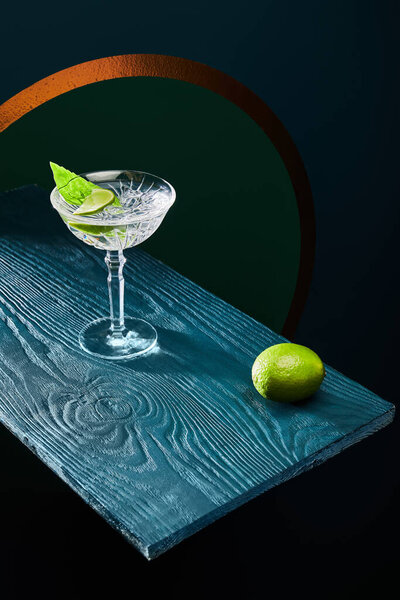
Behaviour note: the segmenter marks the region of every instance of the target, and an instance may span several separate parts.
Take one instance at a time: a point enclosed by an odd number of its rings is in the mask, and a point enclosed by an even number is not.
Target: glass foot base
[[[157,341],[157,333],[154,327],[144,320],[130,317],[125,317],[125,329],[120,333],[116,334],[111,332],[111,320],[108,318],[102,318],[91,322],[82,329],[79,335],[79,342],[82,349],[92,355],[111,360],[122,360],[136,357],[147,352],[153,348]]]

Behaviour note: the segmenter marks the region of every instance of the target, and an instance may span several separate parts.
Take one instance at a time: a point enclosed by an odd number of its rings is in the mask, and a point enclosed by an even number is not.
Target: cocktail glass
[[[79,334],[79,345],[87,352],[93,355],[112,360],[130,359],[150,351],[157,343],[157,333],[154,327],[144,319],[124,316],[124,287],[123,268],[126,261],[122,251],[139,244],[151,236],[158,228],[175,199],[175,190],[168,182],[154,175],[138,171],[128,170],[107,170],[87,173],[80,175],[100,186],[113,190],[120,200],[121,207],[109,206],[96,214],[84,216],[72,214],[77,207],[67,203],[56,187],[51,193],[51,203],[73,234],[87,244],[106,251],[105,261],[108,268],[108,287],[110,306],[110,316],[94,320],[86,325]]]

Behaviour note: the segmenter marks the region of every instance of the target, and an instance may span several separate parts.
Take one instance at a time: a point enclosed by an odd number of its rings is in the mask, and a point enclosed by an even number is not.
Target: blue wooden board
[[[264,400],[252,387],[251,366],[256,355],[266,347],[285,339],[204,290],[137,248],[127,252],[126,279],[127,314],[149,319],[158,329],[160,343],[153,353],[126,363],[111,363],[85,354],[77,345],[77,332],[89,320],[107,314],[106,276],[103,253],[86,246],[69,234],[50,207],[48,196],[42,189],[31,186],[1,194],[0,309],[0,418],[5,425],[98,512],[133,543],[148,559],[156,556],[214,520],[266,490],[318,464],[389,423],[394,416],[394,406],[330,368],[320,391],[312,398],[299,404],[283,405]]]

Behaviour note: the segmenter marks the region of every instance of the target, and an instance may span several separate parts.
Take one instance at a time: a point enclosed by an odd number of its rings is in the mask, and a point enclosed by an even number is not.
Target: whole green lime
[[[255,388],[265,398],[281,402],[295,402],[309,397],[319,389],[325,375],[325,368],[319,356],[312,350],[304,346],[291,343],[282,343],[270,347],[263,351],[255,360],[252,369],[252,377]]]

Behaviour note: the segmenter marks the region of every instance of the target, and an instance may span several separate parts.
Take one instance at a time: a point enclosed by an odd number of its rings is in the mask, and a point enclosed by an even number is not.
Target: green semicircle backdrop
[[[6,129],[0,137],[0,146],[3,162],[1,189],[6,190],[26,184],[36,183],[50,190],[53,185],[48,162],[52,160],[77,173],[103,169],[137,169],[160,175],[176,188],[177,200],[158,231],[143,245],[143,249],[209,290],[277,331],[281,331],[289,311],[296,285],[300,255],[301,233],[296,197],[285,164],[268,136],[247,114],[233,103],[208,89],[187,82],[158,77],[129,77],[90,84],[61,95],[32,110]]]

